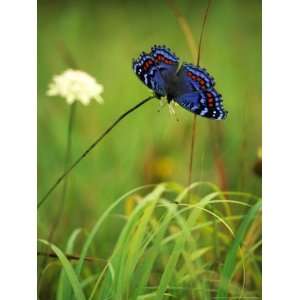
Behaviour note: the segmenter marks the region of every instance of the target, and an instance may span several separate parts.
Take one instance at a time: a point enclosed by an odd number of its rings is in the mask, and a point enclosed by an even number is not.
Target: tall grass
[[[256,234],[246,248],[241,249],[246,235],[255,218],[259,216],[261,200],[257,197],[242,193],[226,193],[229,200],[224,200],[224,194],[213,185],[205,182],[197,182],[186,188],[174,183],[162,183],[153,187],[147,186],[133,190],[116,200],[99,218],[84,240],[82,245],[75,244],[82,230],[75,230],[69,240],[64,254],[58,247],[43,240],[41,242],[48,245],[62,264],[56,292],[56,300],[81,299],[169,299],[223,299],[239,297],[260,297],[260,274],[254,266],[260,262],[260,234]],[[92,265],[84,261],[101,230],[108,230],[104,225],[129,198],[131,194],[140,195],[129,215],[123,215],[126,221],[122,227],[109,254],[101,264]],[[66,254],[80,252],[80,259],[76,262],[67,259]],[[96,248],[97,257],[101,257],[101,243]],[[218,257],[214,251],[216,240],[218,244]]]

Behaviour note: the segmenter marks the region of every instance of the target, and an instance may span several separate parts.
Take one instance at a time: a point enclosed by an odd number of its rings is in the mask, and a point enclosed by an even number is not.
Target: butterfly
[[[221,120],[226,118],[228,112],[224,110],[222,96],[216,91],[214,78],[204,69],[192,64],[184,63],[179,67],[179,59],[167,46],[154,45],[149,53],[142,52],[138,58],[133,60],[133,69],[136,74],[145,85],[153,91],[158,99],[166,96],[168,103],[174,101],[187,110],[197,115],[211,119]]]

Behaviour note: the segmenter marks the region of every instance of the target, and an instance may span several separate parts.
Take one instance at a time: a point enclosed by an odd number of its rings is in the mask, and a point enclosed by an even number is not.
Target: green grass
[[[57,291],[56,296],[57,300],[61,300],[70,298],[71,296],[71,288],[67,281],[69,279],[68,278],[65,271],[61,271],[58,283]],[[71,235],[68,241],[65,252],[68,254],[72,254],[74,250],[74,245],[77,238],[81,232],[81,229],[76,229]]]
[[[46,241],[42,240],[39,241],[43,243],[50,246],[51,250],[56,254],[60,261],[63,267],[63,270],[65,273],[73,290],[76,300],[84,300],[86,299],[80,284],[79,279],[76,275],[76,274],[71,264],[67,258],[59,248],[52,244],[50,244]]]
[[[172,183],[163,183],[154,187],[147,194],[148,186],[133,190],[117,200],[101,215],[84,240],[75,247],[74,242],[79,237],[80,230],[74,231],[69,240],[66,250],[68,254],[80,252],[80,260],[71,264],[66,258],[62,251],[54,245],[49,245],[62,264],[56,299],[107,299],[165,299],[169,298],[180,299],[214,299],[216,292],[218,297],[238,297],[241,293],[245,296],[260,297],[260,288],[254,284],[260,276],[247,261],[250,259],[259,262],[260,258],[259,248],[250,249],[260,241],[260,233],[248,248],[243,249],[242,256],[238,255],[248,230],[258,215],[261,203],[259,198],[241,193],[234,193],[237,200],[228,201],[228,206],[238,206],[241,214],[228,216],[224,207],[222,198],[225,194],[221,192],[215,192],[215,187],[207,183],[196,183],[191,186],[191,195],[182,186]],[[119,233],[115,238],[114,245],[109,256],[105,258],[105,264],[92,266],[90,262],[84,260],[91,251],[91,245],[97,242],[97,237],[107,221],[114,216],[115,212],[124,201],[128,201],[130,194],[137,194],[141,195],[129,216],[123,215],[125,222]],[[205,186],[211,189],[210,193],[199,197],[200,193],[194,190]],[[215,243],[214,238],[218,240],[220,256],[216,258],[214,248]],[[97,244],[97,258],[101,257],[101,244]],[[214,225],[218,226],[216,235],[211,234],[215,229]],[[242,276],[232,278],[233,274]],[[70,288],[73,292],[67,293]],[[242,265],[237,265],[242,260]]]
[[[221,272],[221,279],[220,284],[218,290],[217,297],[222,298],[226,298],[229,292],[229,283],[236,265],[236,259],[240,246],[243,241],[247,231],[257,214],[257,213],[261,207],[261,202],[259,202],[254,205],[244,217],[231,245],[226,256],[225,262]]]

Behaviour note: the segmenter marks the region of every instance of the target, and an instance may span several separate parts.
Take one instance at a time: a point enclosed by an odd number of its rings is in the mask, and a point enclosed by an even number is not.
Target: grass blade
[[[255,217],[257,213],[261,207],[261,201],[259,201],[251,208],[249,210],[242,221],[241,225],[240,225],[233,241],[230,247],[226,256],[224,265],[221,271],[221,278],[219,286],[217,293],[217,298],[224,299],[224,300],[228,299],[229,285],[232,276],[235,268],[236,262],[237,254],[240,248],[240,246],[245,236],[248,229]]]
[[[138,284],[133,294],[133,299],[136,299],[142,292],[144,288],[145,288],[150,276],[154,263],[160,252],[160,250],[165,233],[174,213],[174,209],[173,205],[169,204],[168,208],[169,210],[160,226],[160,228],[153,242],[153,246],[145,262],[142,266],[142,270],[140,272],[141,276]]]
[[[127,255],[122,257],[126,260],[121,264],[121,268],[119,270],[119,275],[120,280],[118,282],[116,292],[116,297],[117,299],[121,298],[123,294],[129,287],[129,283],[131,278],[130,274],[133,274],[136,265],[139,258],[140,250],[142,247],[142,242],[145,235],[147,231],[147,227],[151,217],[153,213],[157,202],[158,202],[159,198],[165,189],[165,185],[158,185],[155,190],[145,197],[143,201],[146,205],[144,208],[141,216],[138,223],[137,222],[133,234],[128,235],[129,238],[127,247],[122,250]],[[133,221],[133,219],[130,219],[129,222]]]
[[[62,300],[69,299],[71,295],[71,287],[65,271],[63,268],[60,273],[57,291],[56,298],[58,300]],[[65,253],[69,254],[73,254],[74,245],[77,238],[81,231],[81,229],[77,229],[75,230],[74,230],[69,239],[66,248]]]
[[[49,246],[52,250],[57,256],[61,263],[65,271],[73,290],[74,294],[76,300],[86,300],[86,298],[81,287],[79,280],[71,264],[63,253],[59,248],[52,244],[51,244],[44,240],[38,240],[42,243]]]
[[[137,191],[138,191],[154,185],[147,185],[132,190],[122,196],[113,203],[100,217],[94,226],[92,230],[88,236],[86,241],[81,252],[80,259],[77,266],[76,271],[77,275],[79,276],[82,270],[84,260],[87,255],[88,250],[92,243],[98,231],[103,223],[113,210],[125,199],[131,194],[136,192]]]
[[[107,297],[111,297],[114,299],[121,299],[122,294],[127,286],[124,282],[128,282],[131,275],[126,267],[128,267],[128,264],[132,265],[136,265],[136,260],[132,260],[132,254],[129,253],[132,248],[131,244],[132,240],[135,230],[141,223],[142,216],[146,217],[147,220],[153,209],[160,196],[165,190],[165,184],[161,184],[156,187],[151,193],[146,196],[143,200],[134,210],[124,228],[121,233],[116,245],[113,253],[110,260],[111,264],[115,270],[116,277],[113,283],[111,276],[107,272],[99,293],[99,299],[106,299]],[[136,245],[140,245],[140,239],[135,240]],[[145,215],[143,214],[147,209],[151,209]],[[143,226],[142,232],[146,233]]]
[[[177,240],[169,259],[164,272],[161,278],[159,286],[157,291],[156,300],[162,300],[170,282],[176,271],[176,265],[178,261],[181,254],[183,247],[184,249],[184,244],[185,240],[181,235]]]

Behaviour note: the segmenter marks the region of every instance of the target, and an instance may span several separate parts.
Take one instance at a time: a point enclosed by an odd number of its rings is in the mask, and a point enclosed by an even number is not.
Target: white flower
[[[66,99],[68,104],[72,104],[76,100],[80,102],[85,105],[88,105],[93,98],[99,103],[103,103],[103,99],[100,95],[103,91],[103,87],[101,84],[97,83],[96,79],[91,76],[85,72],[78,70],[74,70],[70,69],[65,71],[61,75],[57,75],[53,77],[53,81],[49,84],[49,88],[47,92],[47,96],[60,96]]]

